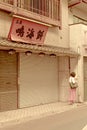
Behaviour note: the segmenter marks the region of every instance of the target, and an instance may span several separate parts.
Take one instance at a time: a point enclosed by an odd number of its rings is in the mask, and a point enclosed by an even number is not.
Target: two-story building
[[[68,92],[69,86],[68,82],[69,74],[71,70],[75,71],[75,68],[71,69],[71,59],[75,58],[78,61],[79,52],[75,49],[72,49],[72,43],[69,38],[69,27],[68,22],[69,18],[68,9],[68,1],[66,0],[10,0],[0,0],[0,111],[12,110],[15,109],[45,104],[62,101],[68,101]],[[71,7],[70,10],[71,12]]]

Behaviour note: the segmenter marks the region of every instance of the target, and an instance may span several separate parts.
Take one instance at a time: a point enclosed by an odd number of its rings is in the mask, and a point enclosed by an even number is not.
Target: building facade
[[[87,89],[86,80],[87,75],[86,71],[87,65],[87,54],[86,50],[87,38],[87,33],[86,35],[87,29],[87,15],[86,17],[87,11],[86,12],[87,4],[87,0],[75,0],[77,1],[71,0],[71,3],[69,0],[69,19],[70,35],[70,48],[71,46],[74,50],[76,49],[80,54],[80,56],[77,61],[74,57],[71,61],[71,70],[73,70],[74,69],[77,73],[78,80],[79,86],[78,93],[80,102],[81,101],[87,101]]]
[[[3,111],[16,109],[45,104],[62,101],[68,101],[68,91],[69,87],[68,80],[70,71],[76,71],[78,74],[77,67],[79,53],[77,50],[78,47],[73,48],[71,40],[72,36],[69,37],[69,34],[72,29],[68,24],[69,19],[68,8],[68,0],[61,1],[63,0],[26,0],[27,1],[21,0],[1,0],[0,3],[0,111]],[[73,15],[70,12],[70,17],[71,17],[70,21],[71,23]],[[72,62],[76,64],[76,66],[72,66]],[[79,63],[80,65],[81,60],[80,58]],[[81,95],[83,96],[83,90]],[[83,81],[81,79],[81,84]],[[82,85],[81,91],[83,87]]]

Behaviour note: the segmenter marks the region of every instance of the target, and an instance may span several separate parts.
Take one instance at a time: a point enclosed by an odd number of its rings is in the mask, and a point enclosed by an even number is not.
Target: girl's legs
[[[75,89],[71,89],[70,87],[70,95],[69,100],[70,104],[71,104],[75,103],[76,99],[76,87]]]

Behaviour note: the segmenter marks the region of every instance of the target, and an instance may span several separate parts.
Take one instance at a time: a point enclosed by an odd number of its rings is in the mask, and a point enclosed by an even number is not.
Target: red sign
[[[27,43],[36,44],[43,44],[44,42],[45,37],[47,32],[48,27],[44,25],[38,24],[33,22],[18,18],[13,18],[12,24],[11,27],[9,34],[8,39],[15,41],[23,42]]]

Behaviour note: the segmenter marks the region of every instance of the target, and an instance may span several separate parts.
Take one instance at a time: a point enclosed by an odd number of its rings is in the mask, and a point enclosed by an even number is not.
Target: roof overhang
[[[46,54],[56,54],[56,56],[67,56],[76,57],[80,55],[81,54],[79,54],[75,51],[71,50],[73,49],[60,47],[45,45],[39,45],[26,43],[16,42],[10,41],[4,38],[0,38],[0,47],[1,51],[3,48],[4,50],[15,49],[17,53],[18,52],[32,51],[34,53],[44,52]]]
[[[87,13],[87,0],[70,0],[68,3],[68,7],[73,9],[76,8],[77,8]]]

